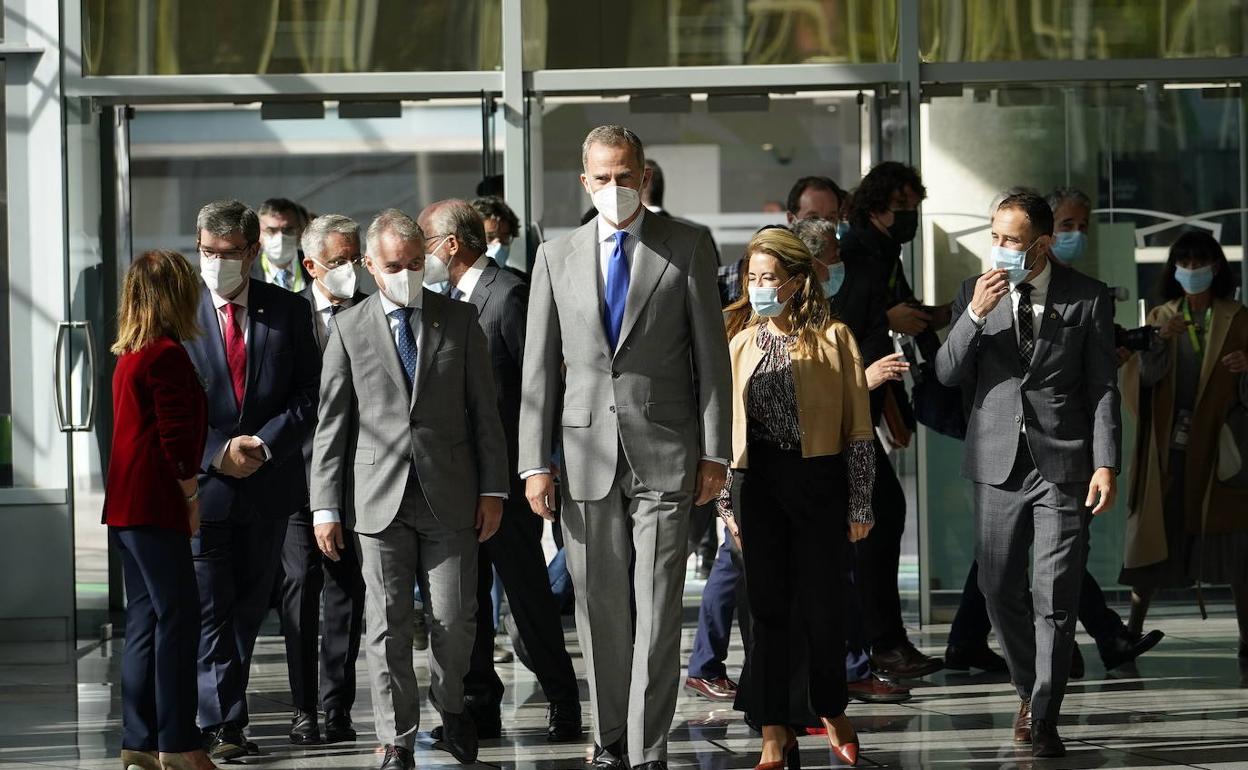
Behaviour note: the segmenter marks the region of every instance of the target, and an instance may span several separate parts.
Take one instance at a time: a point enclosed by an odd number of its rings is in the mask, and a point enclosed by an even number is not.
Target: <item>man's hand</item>
[[[701,506],[715,499],[723,488],[727,477],[727,466],[720,463],[708,460],[702,460],[698,462],[694,506]]]
[[[911,336],[916,336],[927,328],[932,320],[932,316],[921,308],[904,303],[900,303],[887,310],[888,324],[891,330]]]
[[[909,364],[905,361],[902,353],[895,353],[878,360],[869,366],[865,371],[868,390],[874,390],[886,382],[892,380],[901,380],[903,375],[909,368]]]
[[[525,495],[533,512],[548,521],[554,522],[555,488],[554,475],[545,473],[539,473],[528,477],[525,481]]]
[[[1186,332],[1187,322],[1182,315],[1174,315],[1159,328],[1159,336],[1164,340],[1170,340]]]
[[[255,473],[264,464],[264,452],[261,441],[253,436],[239,436],[229,440],[221,464],[221,472],[233,478],[244,479]]]
[[[479,498],[476,510],[476,516],[475,527],[479,533],[478,543],[483,543],[490,539],[498,530],[500,525],[503,511],[503,500],[498,497],[481,495]]]
[[[314,534],[317,545],[321,552],[332,561],[337,562],[341,559],[340,552],[345,547],[344,532],[340,522],[318,524],[314,526]]]
[[[1095,471],[1090,482],[1087,497],[1085,503],[1085,507],[1092,507],[1092,515],[1098,515],[1111,507],[1116,497],[1116,476],[1111,468],[1101,467]]]
[[[187,502],[188,514],[188,520],[192,536],[199,531],[201,524],[198,498],[197,500]]]
[[[849,524],[849,531],[848,535],[850,543],[856,543],[866,538],[873,527],[873,523],[864,523],[851,521]]]
[[[1224,356],[1221,360],[1222,364],[1228,368],[1233,373],[1240,373],[1248,371],[1248,355],[1243,351],[1236,351]]]
[[[976,281],[973,295],[969,308],[981,319],[986,318],[1003,298],[1007,296],[1010,290],[1007,273],[1004,269],[997,268],[983,273]]]

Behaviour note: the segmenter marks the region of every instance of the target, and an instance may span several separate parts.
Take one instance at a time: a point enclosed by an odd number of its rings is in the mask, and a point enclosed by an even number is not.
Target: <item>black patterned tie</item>
[[[1031,293],[1034,287],[1026,282],[1016,286],[1019,293],[1019,303],[1017,313],[1017,318],[1019,338],[1019,352],[1023,373],[1028,371],[1033,357],[1035,344],[1034,335],[1034,314],[1031,299]]]

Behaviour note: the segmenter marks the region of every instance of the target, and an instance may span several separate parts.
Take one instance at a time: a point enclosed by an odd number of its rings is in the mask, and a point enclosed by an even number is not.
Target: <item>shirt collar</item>
[[[210,292],[215,308],[220,311],[228,304],[233,304],[241,307],[245,310],[248,306],[248,299],[250,284],[250,278],[245,278],[244,285],[240,293],[232,299],[225,299],[212,290]]]
[[[319,283],[314,278],[311,282],[310,289],[313,299],[314,310],[317,312],[323,312],[334,304],[329,298]],[[352,299],[347,299],[338,303],[341,307],[345,309],[350,307],[354,304]]]
[[[384,293],[379,290],[378,295],[382,304],[384,313],[388,316],[392,312],[401,308],[401,306],[391,301]],[[422,291],[418,296],[416,302],[412,307],[415,310],[422,309],[424,296],[427,289],[422,289]]]
[[[598,239],[599,243],[605,242],[613,239],[616,232],[621,230],[610,223],[600,214],[596,217]],[[635,238],[639,238],[641,230],[641,224],[647,213],[646,207],[640,206],[638,216],[626,227],[622,230]]]
[[[491,260],[487,255],[481,255],[476,261],[461,277],[459,281],[455,286],[463,295],[463,300],[469,300],[485,268]]]

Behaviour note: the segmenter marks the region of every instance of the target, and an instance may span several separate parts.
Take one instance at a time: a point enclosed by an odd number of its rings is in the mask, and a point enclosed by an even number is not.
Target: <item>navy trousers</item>
[[[288,517],[278,517],[239,522],[205,522],[190,542],[198,584],[202,621],[198,653],[199,725],[206,730],[228,723],[243,728],[248,722],[246,692],[252,655],[261,624],[268,610],[275,576],[280,561]]]
[[[109,527],[109,541],[120,555],[127,599],[125,641],[121,667],[123,722],[122,747],[134,751],[181,753],[199,748],[203,743],[195,723],[197,703],[195,654],[199,639],[200,611],[189,541],[185,534],[154,527]]]
[[[731,544],[731,539],[727,538],[720,546],[701,599],[698,624],[689,661],[688,672],[689,677],[713,680],[727,677],[726,660],[734,615],[740,614],[739,623],[744,629],[744,613],[738,613],[739,606],[745,604],[742,563]]]

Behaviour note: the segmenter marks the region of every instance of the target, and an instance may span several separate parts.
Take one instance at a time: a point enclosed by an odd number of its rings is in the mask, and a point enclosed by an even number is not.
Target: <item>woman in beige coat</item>
[[[1213,237],[1204,232],[1187,232],[1171,248],[1160,291],[1165,302],[1151,311],[1148,321],[1159,330],[1152,347],[1131,359],[1124,370],[1124,397],[1139,421],[1128,492],[1128,516],[1123,570],[1119,581],[1134,588],[1129,630],[1138,635],[1156,589],[1197,585],[1204,583],[1230,584],[1234,594],[1240,633],[1240,657],[1248,658],[1248,489],[1224,485],[1216,476],[1219,433],[1232,407],[1248,403],[1248,310],[1233,298],[1233,281],[1224,252]]]

